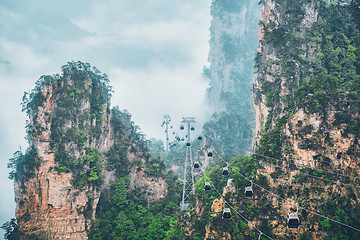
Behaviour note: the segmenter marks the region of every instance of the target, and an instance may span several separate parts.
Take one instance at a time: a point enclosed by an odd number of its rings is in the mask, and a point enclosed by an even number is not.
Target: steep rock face
[[[195,196],[200,200],[197,204],[202,211],[195,211],[192,222],[200,236],[211,239],[257,239],[260,233],[266,234],[269,239],[360,239],[357,229],[360,225],[359,156],[360,119],[359,121],[360,97],[358,93],[360,84],[360,34],[358,22],[354,20],[354,9],[358,12],[358,5],[329,3],[329,1],[315,0],[311,1],[303,0],[269,0],[260,2],[264,5],[260,25],[260,38],[255,70],[256,76],[253,90],[254,104],[257,114],[257,143],[256,150],[252,156],[239,157],[229,161],[230,175],[237,189],[230,192],[223,190],[224,196],[218,201],[219,194],[218,190],[203,191],[197,188]],[[206,172],[206,180],[218,189],[222,189],[226,182],[221,173],[221,166],[215,166]],[[233,214],[230,219],[221,219],[221,210],[225,205],[223,199],[230,203],[241,214]],[[297,212],[296,203],[299,207],[298,216],[300,220],[300,228],[288,228],[286,220],[287,214]],[[253,198],[246,198],[243,189],[251,184],[251,180],[253,184]],[[198,219],[202,220],[207,224],[199,226]]]
[[[354,129],[359,123],[359,109],[357,93],[352,92],[358,79],[359,71],[352,70],[359,66],[358,59],[350,57],[354,51],[358,52],[359,41],[358,28],[351,14],[351,8],[322,1],[288,1],[270,0],[263,3],[262,18],[260,24],[260,38],[257,59],[256,75],[254,87],[254,102],[257,118],[256,126],[258,150],[256,160],[265,168],[257,170],[257,179],[261,176],[266,176],[270,190],[282,198],[278,198],[265,194],[255,201],[256,206],[265,199],[280,211],[263,211],[269,217],[261,219],[274,228],[273,234],[280,238],[298,239],[302,237],[313,239],[322,239],[326,236],[356,236],[356,232],[341,233],[333,231],[330,225],[334,228],[339,229],[336,224],[332,225],[320,217],[318,221],[314,221],[315,216],[308,212],[322,213],[327,217],[338,218],[338,212],[330,210],[330,206],[346,213],[353,222],[355,218],[348,209],[359,209],[358,175],[360,170],[358,165],[359,145],[357,140],[358,132]],[[296,210],[295,202],[307,210],[300,210],[301,227],[295,231],[290,229],[279,219]],[[348,26],[344,32],[341,26]],[[342,223],[350,220],[342,218]],[[335,54],[335,50],[342,55]]]
[[[257,36],[255,27],[257,24],[260,13],[256,2],[252,1],[246,1],[239,3],[231,2],[227,1],[223,2],[219,1],[214,1],[212,5],[212,9],[211,13],[213,17],[210,30],[211,34],[209,57],[210,68],[205,71],[206,76],[210,78],[210,87],[208,91],[209,102],[216,112],[220,112],[226,110],[226,100],[223,96],[227,93],[236,92],[241,92],[247,94],[244,99],[247,103],[250,97],[248,89],[251,85],[252,77],[252,71],[248,71],[252,66],[252,61],[251,57],[256,49]]]
[[[260,33],[254,84],[253,88],[254,100],[254,106],[256,113],[256,133],[258,138],[260,132],[268,118],[269,112],[275,112],[270,117],[277,116],[272,121],[272,128],[277,119],[282,117],[281,112],[284,106],[283,97],[291,93],[300,86],[300,78],[303,70],[295,57],[292,59],[285,55],[290,54],[285,51],[291,48],[297,49],[297,53],[310,59],[315,59],[314,49],[318,48],[316,42],[299,41],[300,38],[305,36],[307,31],[317,20],[319,3],[318,1],[300,2],[279,2],[275,0],[266,0],[262,6],[262,13],[260,23]],[[274,95],[279,95],[276,99],[276,106],[271,104],[266,100]],[[286,67],[290,70],[286,72],[282,69]]]
[[[337,112],[330,108],[327,112],[329,115],[325,118],[315,113],[311,114],[303,112],[302,108],[289,119],[289,123],[287,127],[287,134],[292,137],[288,140],[293,151],[296,156],[301,156],[302,163],[310,166],[323,165],[330,162],[334,165],[344,169],[353,170],[358,174],[359,170],[358,166],[357,155],[351,154],[359,152],[359,144],[354,134],[346,133],[347,124],[342,124],[339,126],[336,122],[335,113]],[[359,119],[359,114],[357,112],[351,116],[355,119]]]
[[[99,196],[99,192],[89,187],[81,190],[76,189],[71,185],[72,173],[66,173],[58,174],[55,170],[57,166],[55,162],[55,152],[50,148],[51,136],[51,125],[50,116],[55,106],[53,96],[53,86],[49,86],[41,90],[42,94],[45,98],[45,105],[37,107],[37,116],[30,115],[30,125],[36,125],[42,128],[41,134],[31,140],[34,147],[40,160],[40,167],[36,172],[34,177],[25,182],[15,182],[16,201],[17,205],[16,210],[16,214],[20,230],[28,235],[35,235],[39,237],[51,239],[87,239],[86,228],[86,220],[83,214],[79,214],[79,211],[83,211],[91,198],[93,200],[90,206],[91,209],[95,209]],[[73,155],[81,155],[78,151]]]
[[[27,126],[29,144],[33,157],[25,157],[25,163],[18,162],[15,174],[16,216],[22,239],[33,237],[44,239],[87,239],[91,221],[95,219],[96,208],[102,191],[109,187],[110,182],[128,174],[130,175],[130,189],[137,189],[142,192],[147,192],[146,198],[153,201],[165,196],[167,191],[167,186],[164,179],[157,177],[149,177],[138,166],[146,167],[148,158],[145,153],[142,136],[137,134],[129,115],[116,109],[110,110],[109,102],[111,92],[106,75],[100,75],[99,71],[95,69],[91,70],[89,64],[77,63],[70,63],[63,67],[63,75],[43,76],[37,83],[37,87],[30,93],[29,98],[25,96],[23,105],[28,114],[30,120]],[[30,169],[25,168],[27,163]]]
[[[256,1],[230,1],[213,1],[211,10],[212,20],[210,30],[211,35],[210,44],[210,49],[208,59],[210,66],[204,69],[204,76],[209,79],[209,88],[207,94],[210,107],[214,113],[211,119],[204,127],[205,135],[220,151],[232,156],[248,153],[251,149],[254,125],[254,113],[252,104],[251,87],[253,79],[253,68],[254,64],[253,59],[256,52],[258,37],[257,25],[260,14],[260,8]]]

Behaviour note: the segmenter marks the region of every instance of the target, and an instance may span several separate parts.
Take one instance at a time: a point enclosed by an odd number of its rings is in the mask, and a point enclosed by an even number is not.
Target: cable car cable
[[[227,165],[233,169],[235,169],[233,167],[228,164],[229,163],[225,161],[220,154],[218,154],[216,150],[213,150],[223,162],[227,164]],[[238,172],[235,170],[236,172],[242,176],[242,177],[250,182],[252,181],[246,177],[242,174]]]
[[[322,162],[330,164],[333,162],[322,160],[317,160],[315,161]],[[238,139],[231,137],[227,136],[226,139],[231,139],[235,141],[238,141]],[[360,170],[360,167],[356,167],[358,166],[354,167],[354,169],[356,169]],[[352,178],[356,179],[354,178],[360,179],[357,177],[355,177],[347,176]],[[295,160],[300,160],[301,162],[301,159],[297,159]],[[346,176],[348,175],[344,175],[342,176]],[[252,154],[256,155],[255,153]],[[326,170],[321,170],[324,171]],[[336,174],[335,172],[334,174]],[[340,175],[342,175],[341,173]]]
[[[222,195],[217,189],[214,185],[213,187],[215,190],[228,206],[234,210],[237,214],[249,224],[253,226],[259,233],[263,235],[269,239],[274,239],[264,233],[259,229],[239,212],[238,212],[236,208],[234,207],[228,202],[224,199]]]
[[[298,206],[299,208],[311,213],[327,219],[338,224],[345,226],[354,230],[360,232],[360,229],[354,227],[349,225],[336,220],[325,216],[321,214],[315,212],[300,206]]]
[[[326,170],[320,169],[314,167],[310,167],[303,164],[299,164],[301,163],[298,164],[307,168],[314,169],[336,175],[350,178],[357,179],[358,179],[358,177],[350,176],[334,172]],[[254,153],[253,155],[254,155],[267,158],[279,161],[283,161],[272,157],[267,156]],[[287,163],[293,165],[297,166],[297,164],[289,162],[288,160]],[[304,161],[300,159],[299,159],[295,159],[293,160]]]
[[[315,161],[327,163],[329,164],[332,164],[332,162],[323,160],[317,160]],[[357,169],[360,170],[360,168],[358,166],[354,166],[356,167],[353,167],[353,169]]]
[[[347,227],[356,231],[360,232],[360,229],[354,227],[349,225],[333,219],[325,216],[321,214],[315,212],[306,208],[302,207],[298,205],[298,208],[302,209],[306,211],[314,214],[318,216],[322,217],[331,221]],[[255,183],[252,183],[256,186],[277,197],[285,202],[289,203],[293,205],[297,205],[293,203],[278,195],[270,191],[259,185]],[[229,165],[233,170],[247,180],[249,180],[249,179],[235,169],[230,165]],[[221,159],[224,161],[220,155],[215,151],[214,151],[219,157]]]
[[[311,174],[303,173],[299,171],[293,171],[301,175],[304,175],[309,177],[316,178],[322,180],[331,182],[337,184],[342,184],[342,185],[356,188],[360,189],[360,186],[349,184],[338,181],[333,180],[326,178],[316,176]],[[284,169],[283,167],[266,162],[266,164],[271,165],[278,168]],[[282,160],[278,160],[274,158],[272,158],[278,162]],[[262,161],[260,160],[256,159],[258,160],[256,161]]]

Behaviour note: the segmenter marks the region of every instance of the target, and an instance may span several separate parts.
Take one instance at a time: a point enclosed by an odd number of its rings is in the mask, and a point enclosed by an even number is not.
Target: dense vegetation
[[[359,206],[354,197],[354,189],[350,187],[341,187],[336,191],[327,187],[331,182],[313,179],[318,177],[358,185],[356,180],[332,175],[320,170],[312,170],[301,168],[294,164],[292,157],[293,152],[285,133],[285,127],[292,125],[289,121],[292,115],[300,109],[304,109],[306,113],[320,115],[322,122],[321,130],[316,133],[311,125],[306,126],[300,121],[296,124],[300,131],[295,133],[297,138],[302,142],[298,147],[305,150],[311,150],[319,153],[314,158],[317,166],[327,170],[338,171],[330,164],[333,160],[323,156],[325,147],[331,148],[334,144],[326,130],[331,127],[337,127],[341,129],[344,137],[354,134],[358,139],[359,134],[358,129],[360,125],[358,117],[360,98],[359,92],[360,76],[360,31],[358,17],[358,2],[354,1],[350,4],[339,4],[322,1],[315,2],[315,9],[318,13],[317,20],[311,27],[304,29],[299,28],[305,16],[304,1],[275,1],[281,5],[280,9],[283,15],[282,22],[277,26],[272,22],[263,26],[265,35],[263,41],[269,48],[273,48],[279,60],[271,62],[272,66],[276,67],[280,70],[268,74],[274,77],[275,81],[268,81],[261,79],[263,85],[261,91],[266,97],[266,105],[270,110],[268,118],[263,129],[259,147],[257,153],[273,157],[273,159],[259,157],[258,161],[262,161],[264,167],[276,167],[270,175],[275,184],[279,179],[290,179],[288,173],[292,171],[299,171],[290,187],[280,185],[272,191],[287,199],[296,196],[298,202],[306,208],[318,209],[320,204],[322,214],[353,226],[359,226],[360,215],[357,210]],[[302,226],[310,230],[302,235],[299,239],[312,239],[312,226],[319,224],[319,231],[325,231],[324,239],[354,239],[359,238],[359,233],[322,218],[313,216],[302,210],[301,215]],[[355,160],[359,156],[356,139],[347,154]],[[257,67],[261,67],[262,52],[256,57]],[[342,169],[349,175],[357,174],[352,168]],[[289,91],[284,94],[281,90],[282,83]],[[334,120],[330,116],[330,112],[334,112]],[[303,184],[308,184],[308,188],[304,188]],[[338,153],[337,159],[342,158]],[[310,133],[310,138],[306,137]]]
[[[280,134],[282,127],[288,121],[284,118],[290,117],[296,109],[304,108],[308,113],[318,113],[326,119],[329,111],[336,111],[334,125],[346,123],[347,127],[345,133],[359,134],[359,120],[354,117],[360,106],[359,86],[360,82],[360,62],[358,57],[360,53],[360,32],[355,20],[356,16],[350,7],[320,2],[318,7],[319,15],[316,23],[305,31],[305,37],[300,37],[298,33],[299,29],[289,27],[291,24],[284,24],[275,29],[271,29],[275,26],[264,26],[265,35],[264,40],[268,44],[276,46],[276,52],[281,58],[279,62],[280,72],[276,77],[274,82],[264,82],[262,90],[266,98],[266,104],[271,110],[265,126],[261,145],[264,151],[272,150],[277,158],[287,142],[282,141]],[[295,1],[287,5],[291,12],[285,20],[291,23],[301,22],[305,13],[302,6],[303,2]],[[281,96],[279,86],[282,78],[287,78],[286,85],[290,91],[288,95]],[[286,115],[280,119],[272,119],[281,113]],[[314,48],[316,46],[313,54],[309,54],[309,49]],[[268,131],[271,126],[275,126],[272,131]],[[261,53],[255,60],[260,60]],[[299,16],[297,20],[293,15]]]
[[[166,174],[167,183],[169,184],[167,197],[154,202],[149,202],[145,200],[145,195],[137,190],[129,192],[127,184],[127,177],[121,178],[117,181],[113,183],[109,190],[101,196],[97,209],[96,217],[89,235],[92,240],[108,239],[178,239],[174,235],[172,227],[176,225],[180,188],[176,178],[170,173]]]
[[[257,212],[252,212],[249,208],[253,209],[252,202],[254,201],[245,199],[243,195],[243,191],[244,187],[249,185],[248,181],[244,179],[234,171],[231,171],[229,176],[222,175],[222,169],[219,165],[215,165],[205,172],[203,177],[198,182],[196,185],[195,197],[200,201],[201,205],[199,206],[202,211],[201,217],[197,216],[193,210],[190,215],[194,225],[194,239],[204,239],[205,235],[205,227],[208,225],[219,234],[219,238],[224,234],[230,234],[232,239],[258,239],[254,232],[250,232],[245,221],[231,208],[232,214],[231,219],[222,219],[222,209],[217,213],[212,212],[211,207],[215,199],[220,199],[219,193],[222,194],[222,190],[226,185],[228,179],[233,179],[237,192],[230,192],[225,195],[224,199],[234,206],[238,204],[250,204],[246,209],[249,214],[253,217],[258,216]],[[246,172],[246,177],[251,179],[255,178],[256,170],[256,164],[252,161],[251,157],[238,157],[229,163],[236,171]],[[204,190],[205,181],[210,181],[212,187],[211,190]],[[246,217],[249,218],[248,214]]]
[[[56,106],[53,113],[45,112],[44,121],[51,121],[51,139],[50,146],[55,152],[55,160],[58,164],[57,170],[59,173],[64,172],[72,172],[74,176],[73,186],[82,187],[86,181],[97,186],[101,185],[103,168],[102,154],[98,149],[89,147],[92,142],[98,140],[102,131],[101,124],[104,120],[103,111],[109,112],[110,107],[111,87],[108,85],[109,81],[105,74],[101,75],[100,71],[86,63],[76,62],[71,62],[62,67],[63,75],[43,76],[36,82],[36,87],[30,92],[24,94],[22,105],[23,109],[31,120],[27,122],[26,128],[27,132],[27,137],[30,146],[26,153],[16,152],[10,162],[9,167],[13,169],[10,174],[10,178],[22,182],[33,176],[34,170],[39,166],[40,162],[34,146],[35,140],[41,138],[42,132],[46,130],[39,119],[47,99],[47,91],[53,91],[52,96],[48,101],[56,101]],[[85,155],[77,159],[69,153],[75,149],[80,152],[85,152]],[[83,105],[89,102],[90,106],[89,112]],[[69,123],[71,127],[66,127]]]
[[[356,136],[352,152],[346,152],[356,160],[359,155],[357,148],[360,125],[358,117],[360,98],[359,92],[360,86],[360,54],[359,1],[353,1],[349,4],[330,3],[326,1],[314,1],[315,9],[318,13],[317,20],[311,27],[304,29],[302,24],[306,13],[304,5],[310,1],[278,1],[281,19],[276,23],[263,24],[264,38],[261,43],[266,45],[279,60],[261,62],[263,53],[259,52],[255,59],[257,68],[261,68],[262,63],[279,70],[264,73],[274,77],[274,81],[260,80],[262,84],[261,92],[255,91],[254,95],[266,95],[266,106],[271,110],[262,132],[257,154],[273,157],[266,158],[255,155],[251,158],[239,158],[230,163],[236,170],[266,189],[281,197],[276,200],[269,192],[256,187],[254,199],[245,199],[243,189],[249,182],[232,170],[230,177],[235,180],[237,192],[230,195],[232,203],[251,221],[259,221],[257,226],[268,235],[274,237],[274,229],[285,228],[284,202],[280,199],[294,199],[303,207],[317,211],[321,214],[355,227],[360,226],[359,204],[357,200],[354,187],[349,186],[336,188],[328,187],[338,181],[359,186],[359,181],[328,173],[331,160],[319,154],[313,158],[317,165],[326,171],[301,168],[291,159],[292,149],[285,134],[285,127],[289,125],[289,120],[294,113],[300,109],[304,109],[306,113],[315,113],[320,115],[325,124],[329,119],[329,111],[335,111],[335,118],[332,124],[343,129],[342,135],[352,134]],[[204,178],[200,182],[195,196],[199,198],[204,212],[198,220],[196,214],[192,219],[200,240],[205,235],[204,223],[209,224],[219,234],[226,232],[236,239],[258,239],[257,235],[238,219],[235,223],[228,221],[224,226],[224,219],[214,222],[218,215],[210,216],[210,207],[217,194],[212,191],[203,191]],[[300,234],[296,232],[286,232],[291,238],[312,239],[316,232],[313,227],[317,227],[323,239],[356,239],[360,237],[358,232],[342,226],[322,217],[315,216],[304,210],[300,210],[301,228],[308,229]],[[313,128],[298,121],[299,131],[294,137],[304,140],[298,148],[322,152],[325,144],[331,148],[331,139],[325,130],[317,132],[311,139],[303,137],[313,132]],[[237,50],[233,47],[227,47],[229,60],[233,61]],[[225,183],[211,173],[211,169],[208,173],[213,184]],[[203,127],[215,131],[220,131],[221,126],[208,124]],[[355,170],[348,168],[343,172],[351,176],[358,176]],[[269,170],[270,174],[261,175],[264,168]],[[324,143],[316,140],[325,136]],[[222,168],[214,167],[215,172],[220,172]],[[282,92],[282,83],[288,91]],[[289,172],[295,172],[293,181]],[[231,40],[224,39],[227,46]],[[322,125],[323,129],[327,129],[328,125]],[[219,133],[218,140],[223,141]],[[242,234],[236,234],[239,229]],[[318,178],[324,178],[329,180],[322,180]],[[296,211],[293,206],[291,211]],[[276,221],[275,225],[269,224]],[[223,185],[218,188],[222,190]]]
[[[34,177],[35,173],[35,169],[39,167],[40,163],[35,149],[32,145],[32,147],[30,147],[26,150],[25,154],[20,151],[16,151],[13,156],[9,161],[8,165],[8,169],[9,168],[13,170],[9,173],[9,179],[10,179],[23,182],[30,178]]]

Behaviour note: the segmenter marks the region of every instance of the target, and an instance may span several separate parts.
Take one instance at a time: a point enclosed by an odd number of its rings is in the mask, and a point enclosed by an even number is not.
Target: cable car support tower
[[[195,118],[196,117],[183,117],[183,120],[182,120],[180,129],[186,130],[187,131],[186,140],[186,156],[184,168],[183,189],[182,197],[182,201],[180,205],[180,209],[182,210],[186,210],[189,206],[191,202],[190,201],[190,197],[192,192],[194,192],[194,176],[193,172],[194,172],[192,155],[191,146],[191,140],[190,133],[194,130]]]
[[[165,124],[166,143],[166,150],[168,153],[169,149],[169,139],[168,130],[169,132],[168,126],[171,120],[170,116],[171,115],[168,114],[164,115],[164,120],[161,126],[162,127],[164,127]]]

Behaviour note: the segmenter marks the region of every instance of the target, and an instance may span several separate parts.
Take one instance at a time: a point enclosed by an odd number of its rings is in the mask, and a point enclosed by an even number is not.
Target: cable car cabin
[[[191,131],[194,131],[196,129],[193,127],[191,127]]]
[[[249,187],[245,187],[245,197],[249,198],[253,197],[253,191],[251,186]]]
[[[213,153],[212,152],[208,152],[208,157],[212,157],[213,155]]]
[[[186,143],[186,146],[190,146],[191,144],[190,143]]]
[[[222,171],[223,176],[224,175],[228,175],[229,173],[228,167],[224,167]]]
[[[194,164],[194,168],[199,168],[200,166],[198,162],[195,162]]]
[[[298,217],[297,213],[289,213],[287,216],[287,224],[289,228],[298,228],[299,224],[300,226],[300,221]]]
[[[200,136],[199,135],[198,140],[202,140],[202,137]]]
[[[231,213],[230,208],[224,208],[223,211],[223,217],[221,218],[230,218],[231,217]]]
[[[211,190],[211,186],[210,182],[205,182],[204,189],[205,190]]]

